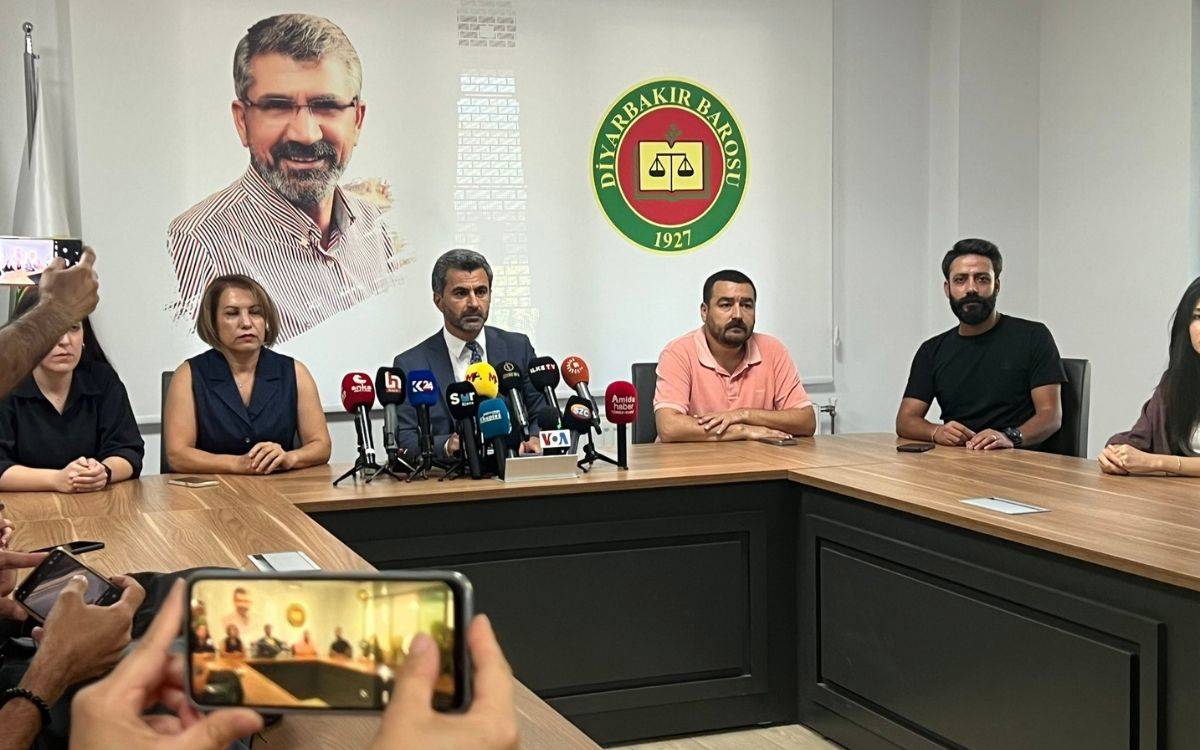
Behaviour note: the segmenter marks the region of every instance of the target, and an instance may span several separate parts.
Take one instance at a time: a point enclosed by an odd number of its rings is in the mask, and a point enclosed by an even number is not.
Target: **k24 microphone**
[[[480,396],[485,399],[490,399],[496,397],[499,391],[499,380],[497,372],[490,363],[479,362],[469,366],[466,371],[464,380],[472,385]]]
[[[561,366],[562,377],[567,386],[573,388],[578,396],[586,400],[591,407],[592,415],[592,426],[600,433],[600,422],[597,405],[589,390],[590,373],[586,362],[578,356],[569,356],[562,361]]]
[[[430,427],[430,407],[436,405],[440,398],[440,390],[435,376],[431,370],[413,370],[408,373],[406,387],[408,400],[417,412],[418,431],[423,470],[428,472],[433,456],[433,438]]]
[[[515,424],[519,439],[523,442],[528,439],[530,434],[529,430],[530,422],[528,413],[522,394],[522,389],[525,378],[524,374],[516,363],[509,361],[503,361],[497,364],[499,383],[499,391],[506,395],[511,405],[511,421]]]
[[[476,435],[476,421],[479,405],[478,395],[471,384],[464,382],[455,382],[446,387],[446,399],[448,410],[455,421],[467,467],[473,480],[482,478],[482,465]]]
[[[555,389],[560,381],[559,367],[551,357],[537,357],[529,361],[529,378],[534,387],[543,392],[548,405],[552,406],[556,412],[561,412],[561,407],[555,393]]]
[[[490,398],[481,402],[479,406],[478,419],[483,439],[491,443],[495,456],[498,475],[500,479],[504,477],[506,459],[510,457],[506,441],[511,429],[511,424],[509,411],[503,398]]]
[[[619,468],[628,469],[627,444],[627,425],[636,421],[638,411],[637,394],[635,386],[627,381],[615,381],[608,386],[605,393],[605,414],[607,421],[617,425],[617,461]]]

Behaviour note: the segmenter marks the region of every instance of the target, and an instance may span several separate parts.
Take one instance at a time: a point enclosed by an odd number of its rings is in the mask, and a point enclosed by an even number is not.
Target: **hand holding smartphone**
[[[84,603],[108,607],[121,599],[122,589],[114,585],[106,578],[90,568],[62,548],[55,548],[49,552],[46,558],[15,590],[13,598],[27,610],[31,617],[39,623],[44,623],[64,587],[75,575],[81,575],[87,580],[87,587],[83,595]]]
[[[464,635],[473,611],[471,583],[459,573],[438,571],[382,572],[371,574],[342,574],[307,572],[262,574],[212,570],[198,572],[188,579],[186,599],[193,604],[188,627],[187,680],[190,700],[201,709],[237,705],[271,713],[298,711],[379,712],[387,706],[415,635],[423,633],[430,637],[440,653],[440,669],[434,691],[434,707],[443,711],[463,711],[471,705],[471,668]]]
[[[64,259],[66,267],[71,267],[82,259],[83,247],[81,239],[59,238],[37,238],[6,236],[0,236],[0,285],[31,285],[36,279],[57,256]]]

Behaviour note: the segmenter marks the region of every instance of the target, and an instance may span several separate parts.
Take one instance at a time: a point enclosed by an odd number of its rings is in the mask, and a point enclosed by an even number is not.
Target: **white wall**
[[[1042,9],[1039,144],[1039,316],[1050,326],[1064,355],[1088,357],[1092,362],[1090,451],[1094,456],[1108,436],[1131,425],[1166,364],[1168,319],[1191,276],[1190,195],[1196,176],[1192,172],[1192,0],[1129,3],[1122,0],[1046,0]]]

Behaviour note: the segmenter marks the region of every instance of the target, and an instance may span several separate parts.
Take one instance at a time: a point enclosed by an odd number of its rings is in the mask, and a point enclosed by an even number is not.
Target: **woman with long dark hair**
[[[139,476],[145,449],[124,387],[101,348],[87,317],[73,325],[11,394],[0,401],[0,491],[51,491],[69,493],[99,491],[114,483]],[[29,289],[21,296],[13,314],[16,319],[37,305],[37,289]]]
[[[1113,436],[1099,457],[1101,468],[1105,473],[1126,475],[1161,474],[1188,476],[1200,476],[1200,277],[1186,288],[1171,324],[1169,363],[1155,391],[1143,407],[1140,417],[1131,430]]]

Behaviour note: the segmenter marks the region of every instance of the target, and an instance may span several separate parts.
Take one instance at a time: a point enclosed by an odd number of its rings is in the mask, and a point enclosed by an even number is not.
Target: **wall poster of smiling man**
[[[370,178],[339,187],[338,181],[348,164],[363,128],[368,108],[362,97],[362,65],[354,45],[338,25],[320,16],[293,13],[270,16],[251,25],[233,52],[232,128],[249,155],[249,166],[239,178],[174,218],[168,228],[169,250],[178,284],[177,316],[194,319],[198,302],[207,283],[217,275],[245,273],[263,285],[278,308],[281,320],[280,341],[290,339],[386,290],[396,282],[399,242],[384,223],[382,215],[392,204],[387,182]]]

